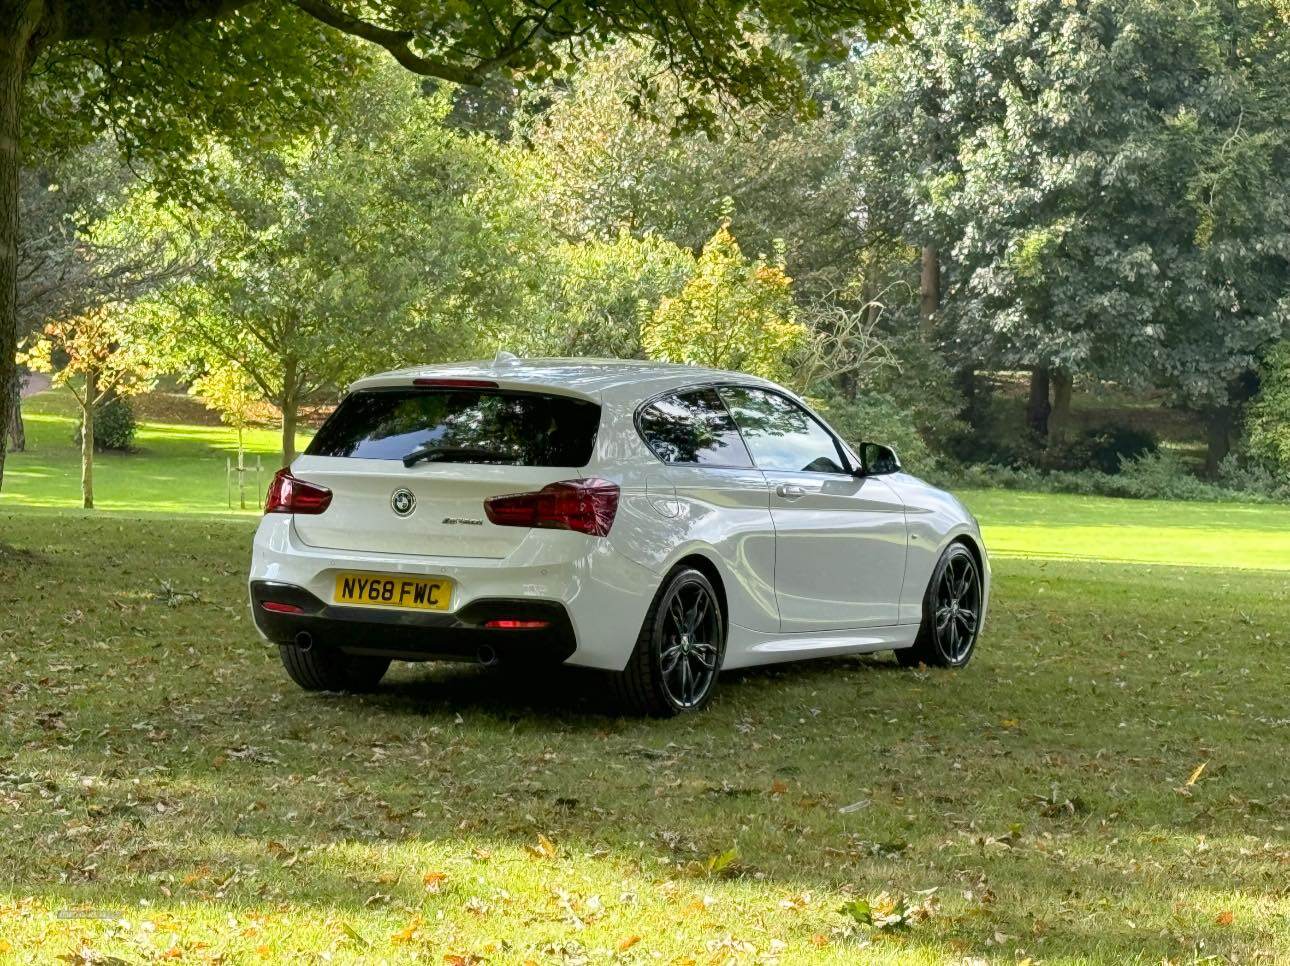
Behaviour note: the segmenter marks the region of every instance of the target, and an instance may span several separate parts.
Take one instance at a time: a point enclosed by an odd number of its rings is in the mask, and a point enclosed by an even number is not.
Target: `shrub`
[[[853,401],[838,397],[817,400],[822,413],[843,438],[855,449],[862,442],[875,442],[890,446],[897,451],[903,467],[916,474],[928,474],[936,468],[936,460],[921,436],[912,415],[902,406],[888,397],[876,394],[866,394]]]
[[[95,407],[94,445],[96,450],[127,452],[131,450],[136,427],[133,410],[126,399],[114,396]],[[82,429],[78,428],[74,438],[76,443],[80,445]]]
[[[1088,469],[1107,474],[1120,473],[1124,461],[1137,459],[1158,452],[1159,442],[1153,433],[1129,426],[1112,424],[1087,429],[1064,447],[1049,447],[1043,462],[1049,468],[1075,471]]]

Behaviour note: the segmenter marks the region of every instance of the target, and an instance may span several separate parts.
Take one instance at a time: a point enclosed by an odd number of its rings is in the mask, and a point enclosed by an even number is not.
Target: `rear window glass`
[[[420,449],[426,449],[425,459],[434,462],[565,467],[584,467],[591,458],[599,422],[600,407],[593,403],[564,396],[473,389],[451,390],[400,389],[359,391],[346,398],[314,437],[306,451],[307,455],[399,460]]]
[[[651,403],[639,412],[638,423],[642,437],[657,457],[665,463],[742,467],[752,467],[752,462],[738,430],[715,390],[705,389],[669,396]]]

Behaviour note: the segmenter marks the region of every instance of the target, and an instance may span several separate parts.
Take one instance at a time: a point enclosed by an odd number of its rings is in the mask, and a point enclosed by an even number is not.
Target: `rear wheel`
[[[644,622],[627,668],[614,678],[620,703],[627,711],[661,717],[701,710],[711,699],[724,655],[726,629],[718,595],[710,580],[701,571],[682,567],[671,574],[656,597]]]
[[[390,659],[349,655],[337,649],[313,646],[307,649],[296,646],[283,645],[278,648],[282,662],[292,680],[305,690],[316,691],[343,691],[360,692],[374,689],[389,667]]]
[[[915,646],[895,651],[898,661],[904,666],[964,667],[972,656],[981,622],[983,587],[979,568],[971,551],[961,543],[953,543],[946,549],[935,568],[924,597],[922,621]]]

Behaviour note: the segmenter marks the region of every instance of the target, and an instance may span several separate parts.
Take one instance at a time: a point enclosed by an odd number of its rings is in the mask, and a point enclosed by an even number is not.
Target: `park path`
[[[27,375],[25,382],[20,390],[20,398],[25,399],[28,397],[44,391],[50,387],[51,379],[49,375],[45,373],[32,372]]]

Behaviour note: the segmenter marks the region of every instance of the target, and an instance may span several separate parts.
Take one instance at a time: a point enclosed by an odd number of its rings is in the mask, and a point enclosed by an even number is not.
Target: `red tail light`
[[[535,492],[493,497],[484,501],[485,514],[495,525],[570,530],[597,536],[607,536],[615,517],[619,499],[619,487],[614,483],[598,479],[582,479],[552,483]]]
[[[549,626],[549,622],[545,620],[494,619],[486,622],[485,627],[489,629],[503,629],[507,630],[526,629],[541,629]]]
[[[322,514],[328,507],[332,498],[332,492],[327,488],[300,480],[291,475],[290,470],[284,468],[275,475],[269,487],[265,505],[265,513]]]

